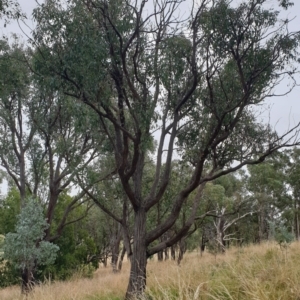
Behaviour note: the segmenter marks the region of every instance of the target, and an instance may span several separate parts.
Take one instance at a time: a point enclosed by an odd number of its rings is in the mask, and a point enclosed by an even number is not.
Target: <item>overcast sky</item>
[[[289,95],[281,97],[271,98],[267,102],[271,109],[270,113],[264,113],[264,118],[267,120],[270,115],[271,124],[281,133],[290,126],[292,126],[300,121],[300,86],[297,86]],[[294,0],[295,5],[288,11],[284,11],[281,15],[282,18],[295,18],[290,25],[290,31],[300,31],[300,0]],[[28,34],[30,34],[30,28],[34,28],[34,24],[31,19],[31,14],[33,9],[36,5],[36,0],[19,0],[22,9],[26,14],[28,19],[26,20],[27,28],[24,24],[20,24],[22,29]],[[1,25],[2,34],[7,34],[10,32],[18,33],[20,35],[24,35],[16,22],[13,22],[5,28]],[[287,82],[283,82],[276,90],[277,93],[284,93],[287,89]],[[268,5],[276,7],[277,0],[268,0]],[[300,85],[300,75],[296,78]],[[25,36],[24,38],[25,42],[27,39]],[[147,4],[150,5],[151,1]]]

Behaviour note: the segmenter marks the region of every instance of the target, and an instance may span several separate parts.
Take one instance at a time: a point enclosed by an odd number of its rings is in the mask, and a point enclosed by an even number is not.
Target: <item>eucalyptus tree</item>
[[[36,265],[45,265],[52,264],[55,260],[59,247],[47,241],[44,241],[45,230],[49,225],[44,217],[43,208],[35,199],[27,199],[26,205],[19,215],[15,230],[15,233],[8,233],[5,238],[4,245],[4,258],[11,261],[17,269],[20,269],[22,274],[22,290],[25,294],[31,289],[34,282],[34,276]]]
[[[295,148],[287,150],[281,153],[277,160],[273,162],[275,170],[280,170],[283,174],[284,183],[286,188],[286,192],[285,196],[277,205],[282,213],[283,223],[285,220],[285,226],[290,229],[294,233],[296,240],[300,240],[300,186],[299,182],[300,176],[300,149],[295,147]]]
[[[274,160],[269,160],[260,165],[248,167],[249,172],[248,185],[248,190],[251,196],[252,200],[257,216],[258,234],[257,234],[259,242],[270,238],[269,223],[271,222],[275,222],[278,217],[283,211],[283,207],[279,208],[282,204],[283,198],[286,198],[286,181],[284,175],[284,170],[276,167]]]
[[[59,196],[62,192],[72,189],[76,175],[84,170],[99,154],[99,149],[101,142],[101,135],[99,130],[92,130],[97,116],[80,103],[76,106],[70,104],[70,98],[56,91],[49,81],[37,81],[29,63],[32,57],[32,52],[23,48],[16,40],[11,47],[6,41],[1,41],[2,51],[0,55],[1,80],[0,101],[0,164],[5,170],[10,184],[15,185],[20,194],[20,206],[24,208],[26,196],[31,195],[38,197],[43,205],[46,217],[49,225],[46,230],[45,240],[52,241],[59,237],[64,227],[71,222],[77,221],[68,219],[70,212],[85,201],[89,201],[83,190],[73,190],[73,200],[66,205],[60,222],[55,229],[51,226]]]
[[[99,149],[101,141],[101,135],[98,130],[92,130],[93,124],[95,120],[95,116],[80,105],[70,105],[70,100],[54,90],[50,91],[40,85],[37,95],[36,115],[29,119],[35,126],[37,130],[37,137],[34,146],[34,151],[30,151],[30,158],[31,164],[30,169],[31,181],[36,184],[28,190],[30,193],[37,194],[44,198],[46,215],[49,224],[51,225],[55,213],[55,209],[60,195],[64,192],[70,190],[73,192],[73,199],[65,206],[63,214],[60,221],[55,228],[49,227],[46,235],[46,239],[52,241],[59,237],[63,229],[67,224],[77,220],[67,220],[68,216],[73,209],[85,202],[89,201],[85,191],[78,189],[75,178],[79,173],[84,171],[99,155]]]
[[[10,187],[16,187],[20,196],[20,204],[21,214],[26,208],[26,198],[30,195],[40,200],[48,225],[42,228],[46,231],[41,236],[43,242],[56,240],[62,233],[62,231],[66,226],[84,218],[92,205],[85,205],[86,209],[80,216],[70,213],[89,200],[83,191],[77,190],[77,194],[73,196],[71,201],[64,202],[63,212],[60,216],[60,220],[53,222],[57,206],[61,199],[60,195],[72,187],[76,175],[84,170],[98,155],[98,148],[102,137],[97,130],[91,131],[92,123],[96,116],[80,103],[76,106],[68,104],[68,97],[59,93],[48,81],[39,82],[35,79],[34,74],[28,63],[32,58],[30,50],[25,50],[16,39],[11,46],[6,40],[1,41],[0,66],[1,72],[0,79],[1,83],[0,96],[0,164],[6,172]],[[30,284],[30,273],[44,263],[38,259],[34,259],[29,262],[37,265],[22,269],[22,275],[25,279],[25,287]],[[17,196],[11,201],[9,211],[2,206],[4,215],[13,209],[19,201]],[[26,247],[25,239],[20,239],[18,247]],[[14,218],[10,218],[10,223],[15,222]],[[5,234],[9,234],[4,226]]]
[[[213,225],[214,225],[216,234],[215,239],[218,252],[225,252],[226,243],[228,243],[232,240],[243,240],[242,236],[237,237],[235,230],[231,230],[231,228],[237,225],[241,220],[254,212],[254,206],[249,203],[249,197],[248,197],[245,189],[245,185],[242,178],[238,178],[230,174],[217,179],[213,183],[207,184],[204,192],[204,196],[208,202],[209,211],[205,215],[209,217],[213,217]]]
[[[27,176],[26,171],[26,157],[36,132],[36,129],[34,125],[26,127],[28,123],[28,114],[33,113],[30,108],[30,102],[32,98],[32,92],[30,88],[30,71],[24,62],[26,55],[25,51],[17,42],[11,47],[6,40],[1,40],[1,45],[0,66],[1,70],[0,111],[0,131],[1,139],[0,148],[1,166],[4,168],[19,190],[21,199],[21,205],[24,205],[24,201],[26,194],[26,185],[29,185],[26,181]]]
[[[116,170],[124,192],[134,212],[134,227],[130,277],[126,298],[139,297],[145,290],[147,258],[176,243],[187,234],[195,219],[205,183],[221,176],[235,171],[248,164],[258,164],[277,149],[299,143],[296,137],[298,126],[288,130],[282,137],[269,126],[256,120],[254,106],[263,104],[266,97],[274,96],[274,88],[286,76],[293,76],[298,53],[299,33],[288,32],[288,21],[279,22],[278,12],[264,8],[265,0],[251,0],[232,7],[228,0],[189,2],[191,8],[189,14],[179,15],[186,1],[154,1],[151,7],[146,0],[139,1],[77,0],[68,1],[48,0],[33,12],[37,26],[33,33],[32,46],[36,49],[39,68],[34,68],[41,78],[51,78],[52,82],[67,95],[74,98],[74,105],[79,101],[98,114],[98,128],[104,131],[114,160],[112,171]],[[191,170],[172,200],[168,212],[158,224],[147,227],[147,216],[162,200],[169,188],[174,166],[172,162],[176,154],[180,163],[189,165]],[[145,182],[145,159],[155,140],[157,144],[156,153],[153,157],[155,170],[150,189],[146,192],[142,189]],[[159,241],[160,237],[174,226],[184,204],[191,194],[192,198],[190,210],[179,230],[165,240]],[[285,1],[281,5],[288,6],[289,2]]]
[[[111,258],[111,264],[114,272],[119,271],[119,266],[121,267],[125,252],[130,260],[132,252],[131,246],[132,226],[132,211],[128,206],[128,200],[126,194],[123,193],[119,179],[115,176],[110,176],[103,182],[96,184],[91,184],[89,179],[86,176],[84,181],[80,179],[80,185],[87,194],[94,202],[97,207],[106,215],[101,217],[103,223],[101,226],[108,237],[109,241],[109,245],[107,252]],[[121,241],[123,242],[123,246],[124,251],[120,252]],[[95,170],[93,170],[93,175],[99,177],[99,174],[95,174]],[[88,190],[85,188],[89,186],[93,186]],[[104,172],[103,168],[101,172]]]
[[[2,195],[0,202],[0,234],[4,235],[10,232],[14,231],[17,219],[17,215],[19,215],[20,211],[20,195],[18,190],[14,187],[13,187],[8,190],[7,196],[3,197]]]

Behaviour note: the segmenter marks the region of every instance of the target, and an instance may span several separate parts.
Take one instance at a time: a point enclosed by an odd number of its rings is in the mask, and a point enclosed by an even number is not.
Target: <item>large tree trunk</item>
[[[145,239],[146,233],[146,214],[144,208],[139,208],[135,213],[134,231],[134,235],[133,250],[131,261],[131,266],[129,282],[125,298],[127,300],[137,299],[142,298],[146,285],[146,266],[147,262],[146,243]]]

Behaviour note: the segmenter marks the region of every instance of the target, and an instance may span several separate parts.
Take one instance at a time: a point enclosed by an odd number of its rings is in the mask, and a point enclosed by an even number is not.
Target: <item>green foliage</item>
[[[0,253],[1,255],[3,245],[4,243],[4,239],[5,239],[4,235],[0,235]]]
[[[43,240],[48,225],[44,217],[41,205],[33,198],[28,198],[25,206],[18,217],[18,220],[16,226],[16,233],[8,233],[6,236],[4,246],[4,258],[12,262],[15,268],[23,270],[26,268],[31,271],[37,265],[45,265],[52,264],[55,260],[59,247],[53,244]]]
[[[9,190],[9,191],[5,198],[0,201],[0,234],[6,234],[14,231],[17,220],[17,216],[20,212],[20,195],[18,190],[14,187]]]
[[[17,284],[20,282],[20,273],[11,263],[6,261],[1,257],[1,252],[0,254],[0,288],[1,288]]]
[[[50,265],[41,267],[37,279],[42,280],[49,277],[56,280],[65,280],[71,278],[75,273],[87,278],[92,275],[93,271],[98,268],[98,248],[96,245],[97,242],[92,231],[92,229],[96,231],[100,230],[97,223],[91,228],[89,228],[88,223],[91,217],[90,213],[84,218],[74,223],[68,225],[64,228],[60,237],[56,241],[56,245],[60,248],[55,261],[56,262]],[[58,200],[52,225],[51,230],[55,233],[57,227],[64,213],[65,207],[74,199],[66,193],[61,193]],[[86,205],[80,205],[69,214],[67,221],[75,220],[85,215]]]
[[[58,253],[55,263],[51,265],[41,268],[41,272],[38,279],[43,280],[44,277],[49,278],[49,277],[55,280],[65,280],[71,278],[75,274],[79,274],[83,277],[88,277],[92,276],[93,272],[98,268],[97,251],[94,240],[89,237],[89,233],[85,230],[81,228],[84,224],[79,222],[77,225],[72,225],[67,227],[60,238],[56,242],[60,250]]]
[[[294,5],[294,3],[288,0],[279,0],[279,5],[283,7],[284,9],[288,9],[287,8]]]
[[[275,237],[276,242],[281,246],[286,244],[290,244],[294,239],[294,235],[290,232],[288,230],[285,226],[278,226],[280,227],[276,230]]]
[[[4,20],[4,28],[8,24],[11,19],[17,19],[24,18],[25,16],[22,12],[19,4],[18,1],[12,0],[1,0],[0,3],[0,19],[3,20]]]
[[[28,67],[24,64],[25,52],[19,44],[16,38],[13,41],[12,46],[9,45],[8,41],[4,40],[0,40],[0,48],[1,52],[0,59],[0,71],[1,69],[0,80],[1,87],[0,94],[1,104],[3,111],[8,111],[12,108],[7,105],[11,102],[11,97],[14,98],[15,103],[12,104],[15,106],[19,103],[17,100],[26,99],[28,96],[28,86],[30,79],[28,71]],[[1,115],[2,118],[7,119],[9,115]],[[17,113],[14,110],[13,113]]]

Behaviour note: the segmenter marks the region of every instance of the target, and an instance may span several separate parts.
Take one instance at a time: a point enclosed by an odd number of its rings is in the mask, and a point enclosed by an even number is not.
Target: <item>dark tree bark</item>
[[[206,244],[208,242],[208,238],[206,237],[205,230],[203,230],[201,237],[200,250],[201,257],[202,255],[205,250]]]
[[[179,251],[177,261],[177,263],[179,266],[183,258],[186,251],[186,243],[184,238],[182,238],[179,243]]]
[[[135,212],[135,224],[134,233],[133,252],[131,260],[131,268],[128,287],[125,298],[127,300],[134,300],[142,297],[146,286],[146,271],[147,259],[146,236],[146,216],[145,209],[141,208]]]
[[[171,259],[174,260],[176,259],[176,245],[173,245],[170,247],[171,251]]]
[[[158,261],[163,261],[163,255],[164,255],[163,251],[159,251],[157,254]]]
[[[27,294],[33,289],[34,284],[34,281],[33,270],[29,270],[28,268],[24,268],[21,272],[21,276],[22,280],[21,289],[22,294],[28,295]]]

